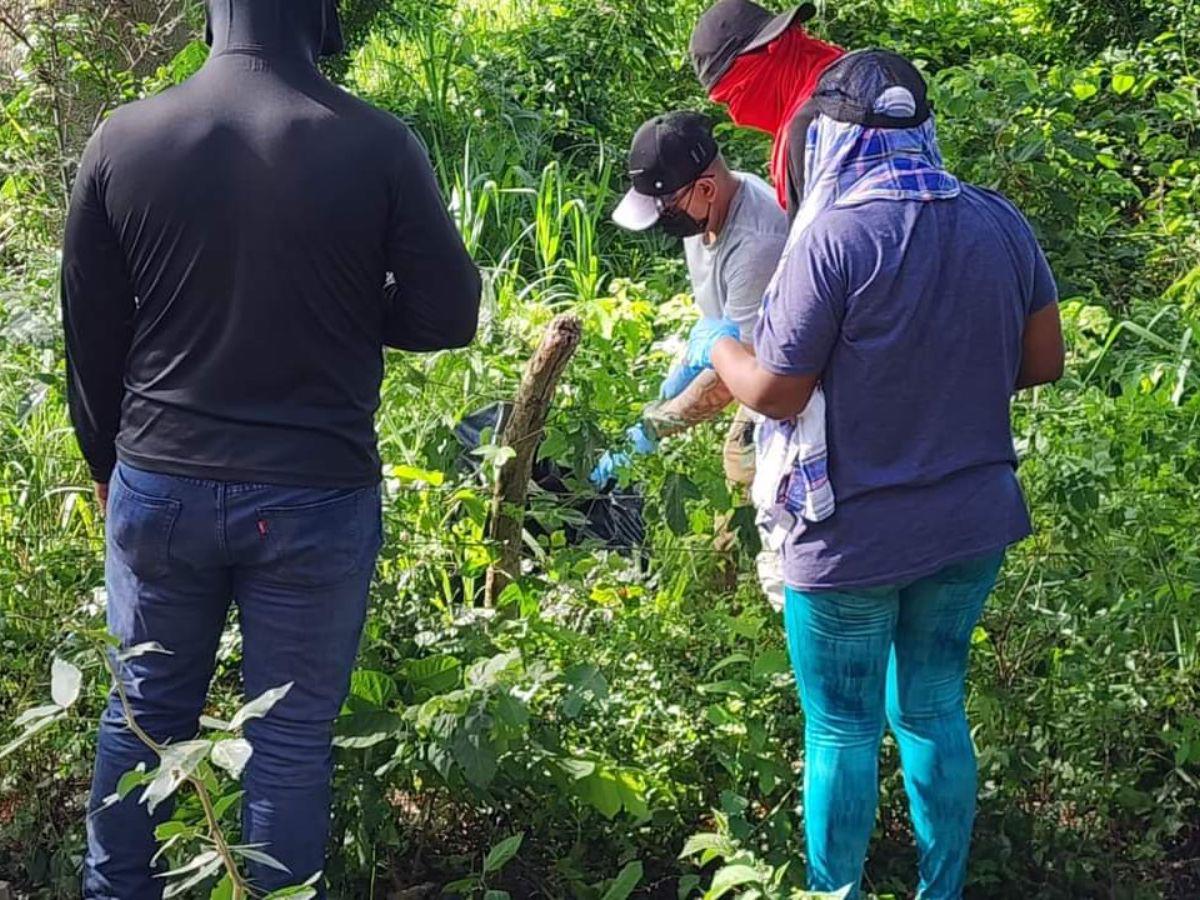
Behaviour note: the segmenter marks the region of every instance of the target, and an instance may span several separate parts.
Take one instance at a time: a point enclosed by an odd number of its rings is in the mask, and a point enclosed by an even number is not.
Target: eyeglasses
[[[656,211],[661,214],[672,208],[677,208],[683,205],[687,197],[695,188],[698,183],[708,176],[703,176],[679,189],[670,195],[655,197],[655,201]]]
[[[669,195],[654,198],[655,202],[656,211],[661,214],[672,208],[677,208],[679,203],[675,202],[678,197],[681,201],[683,192],[691,188],[692,184]]]

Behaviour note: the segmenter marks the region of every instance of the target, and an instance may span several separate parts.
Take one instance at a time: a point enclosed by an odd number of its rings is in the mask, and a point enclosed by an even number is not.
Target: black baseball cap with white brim
[[[806,22],[816,15],[816,6],[811,3],[803,3],[777,15],[750,0],[718,0],[700,18],[691,35],[689,53],[698,78],[706,91],[711,92],[738,56],[762,48],[780,36],[794,25]]]
[[[632,186],[612,214],[613,221],[622,228],[634,231],[643,231],[653,226],[659,219],[661,198],[669,196],[698,179],[718,155],[719,150],[713,134],[713,123],[706,115],[690,111],[676,111],[654,117],[640,127],[633,138],[628,160],[628,172]]]

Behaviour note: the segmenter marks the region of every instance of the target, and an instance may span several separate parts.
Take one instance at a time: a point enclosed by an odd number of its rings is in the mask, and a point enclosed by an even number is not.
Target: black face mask
[[[681,206],[675,205],[661,211],[656,226],[663,232],[669,236],[682,239],[699,235],[707,231],[709,219],[707,215],[701,220],[684,211]],[[694,183],[688,193],[688,197],[694,189]]]

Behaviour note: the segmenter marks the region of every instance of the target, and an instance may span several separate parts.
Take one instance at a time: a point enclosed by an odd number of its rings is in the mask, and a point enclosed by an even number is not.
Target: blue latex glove
[[[705,318],[700,321],[692,331],[688,346],[686,364],[690,367],[705,369],[712,367],[711,354],[716,342],[726,337],[740,340],[741,330],[737,324],[728,319]]]
[[[597,465],[590,474],[588,479],[591,484],[598,489],[604,488],[616,475],[617,471],[628,466],[630,462],[630,458],[628,454],[621,452],[606,451]]]
[[[589,482],[600,490],[614,478],[619,470],[626,468],[631,464],[631,457],[627,452],[610,450],[605,452],[588,477]],[[652,455],[657,449],[657,442],[640,422],[626,431],[626,437],[630,444],[635,455]]]
[[[647,432],[643,424],[639,423],[626,431],[626,436],[632,445],[636,455],[649,455],[655,453],[657,449],[657,440]]]
[[[695,368],[682,363],[671,370],[662,384],[659,395],[660,401],[669,401],[681,394],[703,370],[702,368]]]
[[[708,366],[691,364],[689,360],[684,361],[671,370],[660,388],[660,401],[668,401],[680,395]],[[708,339],[715,320],[703,318],[696,323],[690,334],[688,347],[689,353],[695,341]],[[737,332],[731,335],[740,339],[740,327]]]

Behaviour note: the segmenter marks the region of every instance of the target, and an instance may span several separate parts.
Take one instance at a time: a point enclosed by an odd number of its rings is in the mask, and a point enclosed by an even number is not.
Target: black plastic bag
[[[604,491],[580,493],[571,489],[567,483],[572,474],[551,460],[538,458],[533,465],[532,481],[544,491],[561,496],[563,503],[583,517],[587,523],[577,526],[569,524],[564,529],[568,543],[576,545],[588,542],[597,542],[607,549],[629,552],[639,549],[645,540],[644,499],[637,486],[631,486],[617,493],[613,493],[611,484]],[[473,454],[490,432],[490,442],[497,442],[511,412],[511,403],[495,403],[474,412],[463,418],[454,429],[454,434],[464,451],[458,462],[476,473],[481,470],[482,458]],[[535,536],[545,535],[545,529],[532,517],[527,517],[524,528]]]

